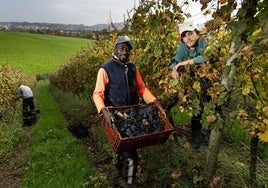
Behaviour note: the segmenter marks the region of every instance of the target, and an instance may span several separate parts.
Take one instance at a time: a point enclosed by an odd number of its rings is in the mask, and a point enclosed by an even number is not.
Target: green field
[[[42,74],[47,73],[58,68],[62,64],[68,61],[76,52],[80,50],[84,47],[88,45],[92,45],[93,41],[88,39],[84,39],[78,38],[57,36],[38,34],[25,33],[19,32],[4,31],[0,31],[0,65],[8,64],[17,69],[29,73],[38,74]]]

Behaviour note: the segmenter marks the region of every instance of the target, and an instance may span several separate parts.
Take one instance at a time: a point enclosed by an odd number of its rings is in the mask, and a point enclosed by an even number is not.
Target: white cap
[[[183,32],[188,31],[194,31],[196,29],[196,25],[192,22],[186,22],[182,24],[179,26],[179,28],[180,36]]]
[[[132,49],[134,48],[134,46],[129,37],[127,36],[120,36],[116,39],[115,44],[116,45],[121,43],[125,43],[125,42],[129,44]]]

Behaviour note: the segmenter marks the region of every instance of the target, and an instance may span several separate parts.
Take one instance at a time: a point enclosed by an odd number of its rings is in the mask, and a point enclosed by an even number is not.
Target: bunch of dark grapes
[[[143,108],[135,108],[131,107],[127,109],[123,110],[117,110],[113,111],[113,115],[115,116],[115,124],[117,129],[122,137],[132,137],[144,135],[162,131],[163,129],[164,131],[164,123],[161,119],[158,114],[158,109],[151,105]]]

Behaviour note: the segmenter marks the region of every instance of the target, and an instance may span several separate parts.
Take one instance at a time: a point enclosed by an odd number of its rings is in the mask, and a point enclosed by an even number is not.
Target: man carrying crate
[[[165,111],[159,102],[153,94],[149,90],[145,85],[139,71],[133,63],[129,62],[129,58],[131,50],[135,47],[128,36],[119,36],[115,42],[114,53],[112,54],[112,58],[102,65],[99,70],[97,76],[96,86],[93,95],[93,99],[99,114],[103,114],[107,125],[113,126],[114,117],[107,107],[116,107],[132,105],[137,105],[139,102],[139,98],[143,98],[145,100],[149,102],[153,102],[158,107],[159,111],[165,115]],[[136,148],[131,151],[118,153],[114,165],[118,171],[117,176],[113,177],[113,183],[114,187],[129,187],[133,184],[136,177],[137,168],[138,164],[138,154]]]

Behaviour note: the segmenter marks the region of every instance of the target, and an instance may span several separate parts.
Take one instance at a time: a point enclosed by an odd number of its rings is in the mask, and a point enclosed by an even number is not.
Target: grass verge
[[[67,187],[85,187],[89,185],[90,177],[99,177],[92,164],[88,161],[85,150],[81,146],[76,138],[72,137],[67,128],[67,124],[48,88],[48,81],[39,81],[36,95],[37,105],[39,108],[41,113],[38,121],[33,128],[33,136],[28,154],[29,160],[24,177],[18,187]]]
[[[14,110],[14,113],[10,113],[9,115],[8,121],[0,121],[0,164],[4,161],[9,153],[13,151],[22,140],[27,138],[30,135],[27,135],[26,131],[23,130],[21,126],[21,122],[18,120],[21,119],[21,113],[17,112],[20,110]]]

